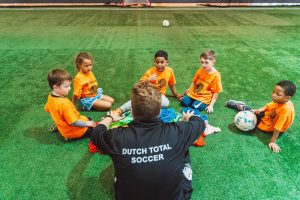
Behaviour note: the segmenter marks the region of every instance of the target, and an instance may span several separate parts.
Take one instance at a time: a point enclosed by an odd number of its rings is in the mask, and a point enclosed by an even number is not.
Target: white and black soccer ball
[[[237,128],[243,131],[248,131],[253,130],[256,126],[257,122],[257,118],[255,114],[250,111],[241,111],[237,113],[234,118],[234,122]]]
[[[170,24],[169,20],[163,20],[163,24],[162,22],[163,26],[164,27],[169,27],[170,25]]]

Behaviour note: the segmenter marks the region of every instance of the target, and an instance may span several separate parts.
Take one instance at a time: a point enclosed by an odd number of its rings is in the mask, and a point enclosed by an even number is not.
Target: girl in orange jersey
[[[91,56],[87,53],[82,52],[78,54],[76,58],[76,67],[78,72],[74,79],[74,88],[72,100],[74,106],[79,99],[80,104],[83,108],[83,109],[88,111],[92,109],[100,111],[109,110],[114,102],[114,99],[111,97],[103,94],[102,88],[99,88],[97,81],[92,71],[93,65],[93,60]]]

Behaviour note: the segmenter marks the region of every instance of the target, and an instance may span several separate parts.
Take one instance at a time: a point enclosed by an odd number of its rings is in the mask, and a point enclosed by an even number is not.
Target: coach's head
[[[134,85],[134,86],[132,90],[131,100],[132,108],[132,112],[134,119],[145,121],[146,121],[157,118],[160,112],[161,104],[161,95],[158,89],[153,86],[150,82],[146,81],[141,81]]]

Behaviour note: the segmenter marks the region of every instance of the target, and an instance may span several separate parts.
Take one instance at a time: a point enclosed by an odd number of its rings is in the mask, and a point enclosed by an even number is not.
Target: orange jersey
[[[140,81],[141,80],[145,80],[154,74],[157,74],[157,78],[155,80],[151,81],[155,86],[155,87],[159,89],[161,94],[165,94],[167,89],[168,85],[175,85],[176,83],[176,81],[174,73],[172,69],[173,68],[167,67],[166,66],[163,72],[158,71],[155,66],[151,68],[141,77]]]
[[[73,93],[76,97],[81,99],[84,98],[94,97],[97,96],[98,83],[93,73],[91,72],[87,73],[87,74],[80,72],[78,72],[74,79],[74,89]]]
[[[59,131],[63,137],[68,138],[80,138],[87,131],[87,127],[78,127],[72,126],[69,124],[71,124],[78,120],[84,121],[88,121],[88,118],[84,116],[81,116],[79,112],[78,112],[73,104],[68,98],[64,97],[56,97],[51,94],[49,94],[47,103],[46,104],[44,108],[46,112],[49,112]]]
[[[220,73],[217,71],[211,74],[207,73],[205,69],[201,67],[196,73],[194,77],[192,82],[192,86],[188,89],[187,95],[192,98],[196,100],[200,101],[208,105],[211,101],[213,94],[216,93],[222,92],[222,88],[221,77]]]
[[[265,116],[261,118],[261,121],[257,127],[262,130],[265,131],[274,131],[274,129],[278,130],[281,132],[285,132],[292,124],[294,119],[295,113],[293,103],[289,101],[289,102],[283,104],[279,104],[272,102],[271,102],[266,105]]]

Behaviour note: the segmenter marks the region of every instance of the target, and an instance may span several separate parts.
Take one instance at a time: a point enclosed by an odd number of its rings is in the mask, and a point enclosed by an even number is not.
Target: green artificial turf
[[[105,94],[112,96],[116,101],[114,109],[130,98],[130,88],[151,65],[154,53],[161,48],[169,53],[170,66],[174,69],[177,80],[176,88],[180,92],[184,92],[190,84],[194,74],[199,66],[199,54],[205,49],[214,49],[217,54],[216,68],[221,72],[224,90],[215,105],[215,113],[208,115],[211,124],[221,127],[222,133],[206,137],[206,146],[202,148],[191,147],[194,192],[192,199],[246,199],[273,200],[300,199],[300,126],[298,113],[300,106],[299,93],[292,99],[295,105],[296,115],[293,125],[278,142],[282,149],[282,153],[274,154],[266,147],[271,136],[256,130],[246,134],[236,129],[233,123],[234,111],[223,106],[228,99],[242,100],[254,107],[260,107],[271,100],[271,94],[274,84],[283,79],[293,80],[300,88],[300,52],[299,48],[300,16],[299,9],[208,9],[204,10],[182,9],[150,9],[84,9],[12,10],[6,9],[0,10],[0,99],[0,199],[113,199],[113,167],[109,157],[88,153],[88,139],[66,142],[57,134],[49,134],[48,129],[52,122],[50,116],[42,110],[50,91],[46,78],[48,72],[54,68],[65,68],[74,76],[76,72],[74,64],[74,56],[81,51],[90,52],[94,58],[94,73]],[[98,122],[106,112],[81,112]],[[182,108],[175,99],[170,98],[172,107],[178,112]],[[170,20],[171,26],[167,28],[161,27],[164,19]]]

